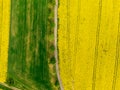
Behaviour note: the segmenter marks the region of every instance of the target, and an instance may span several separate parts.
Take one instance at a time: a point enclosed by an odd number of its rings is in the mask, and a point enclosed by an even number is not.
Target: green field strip
[[[50,6],[51,1],[47,0],[11,0],[11,21],[10,35],[9,40],[10,38],[9,45],[9,50],[8,67],[8,71],[7,75],[8,77],[6,83],[15,87],[26,90],[30,90],[30,88],[33,88],[35,90],[51,90],[59,88],[58,83],[57,86],[55,84],[58,82],[57,79],[55,71],[53,71],[54,76],[51,76],[49,65],[51,64],[51,59],[52,60],[54,61],[54,47],[52,43],[53,41],[54,43],[54,30],[54,22],[52,22],[53,16],[48,15],[48,13],[53,13],[54,15],[54,11],[50,11],[49,4]],[[53,83],[51,82],[51,78],[55,79],[55,83]],[[54,65],[54,63],[52,63],[53,67]],[[12,80],[12,84],[11,82]]]

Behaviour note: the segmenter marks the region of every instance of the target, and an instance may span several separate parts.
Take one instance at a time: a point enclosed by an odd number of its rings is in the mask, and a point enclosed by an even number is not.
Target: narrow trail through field
[[[0,87],[1,86],[7,89],[8,90],[22,90],[15,87],[11,86],[10,86],[4,83],[0,83]]]
[[[58,0],[55,0],[56,4],[55,3],[54,14],[54,20],[55,24],[54,31],[54,35],[55,41],[54,39],[55,43],[54,42],[55,46],[55,51],[56,65],[56,71],[58,79],[60,85],[60,89],[63,90],[64,90],[62,84],[62,82],[60,76],[59,69],[58,56],[58,50],[57,45],[58,47],[57,43],[58,37],[57,39],[57,34],[58,26],[57,28],[58,23],[58,19],[57,21],[58,15]]]

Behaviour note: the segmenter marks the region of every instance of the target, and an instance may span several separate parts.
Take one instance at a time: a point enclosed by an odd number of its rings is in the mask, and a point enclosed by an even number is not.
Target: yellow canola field
[[[120,0],[59,0],[59,7],[58,12],[59,22],[58,37],[59,59],[60,76],[64,90],[120,90]]]
[[[8,55],[8,51],[9,37],[10,22],[10,0],[0,0],[0,82],[5,82],[6,81],[7,69]]]

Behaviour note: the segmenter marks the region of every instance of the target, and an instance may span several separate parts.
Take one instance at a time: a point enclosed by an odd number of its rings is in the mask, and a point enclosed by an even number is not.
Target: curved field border
[[[56,71],[59,82],[61,90],[64,90],[62,84],[61,77],[60,79],[59,67],[58,54],[58,45],[57,44],[58,40],[58,36],[57,38],[58,34],[57,31],[58,33],[58,0],[55,0],[55,4],[54,15],[54,21],[55,23],[54,32],[55,44],[54,42],[55,46],[55,51],[56,65]]]

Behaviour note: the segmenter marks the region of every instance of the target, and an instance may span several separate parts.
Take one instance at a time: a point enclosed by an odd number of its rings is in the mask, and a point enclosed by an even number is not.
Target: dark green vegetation
[[[13,86],[22,90],[58,90],[59,86],[56,74],[55,67],[54,48],[54,7],[55,1],[53,0],[11,0],[11,15],[10,36],[8,64],[8,77],[6,81],[6,82],[9,86]]]

